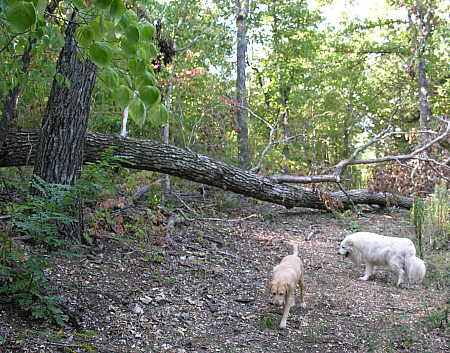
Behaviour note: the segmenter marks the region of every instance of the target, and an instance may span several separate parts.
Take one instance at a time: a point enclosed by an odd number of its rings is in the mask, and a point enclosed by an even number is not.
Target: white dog
[[[302,308],[306,307],[304,300],[304,267],[302,262],[298,255],[298,246],[294,244],[294,251],[292,255],[285,256],[278,265],[273,268],[272,279],[269,285],[272,297],[272,303],[279,307],[284,307],[282,318],[280,324],[280,328],[286,328],[286,322],[290,309],[295,303],[295,291],[298,284],[300,291],[300,303]]]
[[[368,232],[357,232],[347,236],[341,243],[338,253],[350,258],[357,265],[365,264],[365,274],[359,279],[367,281],[374,272],[377,266],[386,266],[398,274],[397,287],[404,283],[405,275],[409,282],[422,282],[426,272],[425,263],[420,259],[416,257],[416,250],[412,241],[407,238],[390,237]]]

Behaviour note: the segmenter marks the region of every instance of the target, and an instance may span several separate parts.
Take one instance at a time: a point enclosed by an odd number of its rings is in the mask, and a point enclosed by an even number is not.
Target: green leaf
[[[120,19],[119,24],[123,30],[124,30],[130,26],[130,25],[134,25],[138,23],[139,19],[136,13],[132,10],[128,10],[126,11],[125,11]]]
[[[20,1],[8,8],[6,15],[6,19],[13,29],[17,32],[24,32],[28,30],[35,24],[36,20],[36,14],[34,4],[30,2]]]
[[[146,111],[145,106],[141,99],[137,97],[132,99],[129,105],[129,114],[132,120],[134,120],[137,125],[141,128],[142,128],[145,122],[146,116]]]
[[[103,72],[103,76],[104,82],[107,88],[110,89],[116,89],[118,85],[119,80],[119,76],[115,69],[108,67]]]
[[[121,41],[121,48],[125,55],[129,57],[135,56],[136,54],[137,49],[137,45],[130,43],[124,36]]]
[[[156,104],[149,110],[148,115],[152,122],[158,125],[161,125],[167,122],[169,113],[168,112],[165,106],[161,104]]]
[[[153,43],[149,43],[148,48],[148,55],[152,58],[156,57],[158,53],[158,51]]]
[[[160,93],[159,89],[154,86],[143,86],[139,91],[139,96],[141,100],[145,103],[147,107],[151,107],[153,105],[159,102],[160,98]]]
[[[47,7],[48,1],[46,0],[34,0],[32,1],[35,7],[36,11],[36,12],[41,13]]]
[[[146,64],[143,60],[139,59],[133,58],[129,60],[129,65],[128,63],[129,71],[130,73],[135,76],[138,76],[146,72]]]
[[[93,2],[95,6],[96,7],[101,9],[105,9],[109,7],[112,1],[113,0],[94,0],[94,2]]]
[[[91,27],[93,32],[94,40],[99,40],[103,38],[104,32],[104,23],[103,18],[102,16],[98,16],[90,23],[90,27]]]
[[[127,86],[122,85],[121,84],[116,91],[115,95],[115,99],[117,103],[121,108],[125,108],[129,103],[132,92],[131,91]]]
[[[169,116],[169,112],[168,112],[166,107],[162,104],[160,104],[160,119],[161,121],[166,122],[167,121]]]
[[[84,25],[79,28],[76,32],[76,38],[79,43],[83,46],[87,47],[88,46],[93,42],[94,38],[94,33],[92,27],[88,25]]]
[[[125,12],[126,10],[124,3],[122,0],[112,0],[112,2],[110,8],[110,13],[111,17],[115,19],[115,20],[119,20]]]
[[[149,71],[145,71],[141,76],[140,74],[139,80],[143,86],[154,86],[156,82],[155,76],[151,73]]]
[[[125,31],[124,35],[126,39],[127,42],[131,45],[137,46],[140,36],[139,31],[137,27],[133,25],[130,25]]]
[[[141,25],[140,31],[141,37],[143,41],[152,41],[156,32],[156,29],[154,25],[150,24],[146,24],[142,26]]]
[[[109,44],[96,42],[92,44],[89,48],[89,54],[91,58],[92,61],[97,65],[101,67],[105,67],[105,66],[109,65],[112,60],[113,55],[113,51],[112,48],[108,45]]]

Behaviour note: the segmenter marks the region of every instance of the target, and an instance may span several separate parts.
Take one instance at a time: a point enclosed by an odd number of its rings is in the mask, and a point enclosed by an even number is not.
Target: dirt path
[[[427,279],[424,286],[407,288],[394,288],[392,276],[385,271],[378,272],[372,282],[357,281],[361,271],[336,254],[338,244],[343,236],[354,231],[375,231],[389,235],[411,235],[403,211],[389,214],[367,213],[362,217],[351,215],[337,217],[325,212],[301,209],[288,210],[265,204],[253,208],[229,210],[220,217],[203,218],[178,226],[162,236],[151,239],[129,237],[113,240],[113,236],[100,239],[100,256],[82,259],[59,259],[49,276],[61,287],[72,310],[77,312],[82,321],[80,329],[67,328],[62,330],[17,318],[13,308],[0,307],[1,337],[0,352],[156,352],[160,353],[205,352],[321,352],[446,352],[448,348],[448,323],[442,317],[442,310],[447,304],[447,292],[431,279]],[[277,329],[282,312],[270,304],[267,286],[272,266],[291,251],[288,241],[298,241],[306,270],[306,310],[296,306],[291,312],[286,331]]]

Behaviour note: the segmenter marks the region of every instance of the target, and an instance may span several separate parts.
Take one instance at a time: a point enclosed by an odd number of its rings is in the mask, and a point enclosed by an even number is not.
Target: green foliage
[[[419,257],[423,259],[423,222],[425,209],[424,206],[424,201],[420,198],[416,198],[414,201],[413,206],[411,210],[410,216],[414,225],[416,235],[418,252]]]
[[[16,32],[24,32],[30,29],[35,24],[36,20],[36,12],[33,2],[19,1],[13,3],[7,8],[6,15],[6,20]]]
[[[94,163],[87,163],[83,169],[81,174],[81,178],[78,180],[77,187],[85,201],[93,201],[101,195],[104,194],[110,194],[115,192],[118,185],[116,181],[116,175],[119,175],[124,169],[124,164],[133,164],[124,157],[122,156],[115,155],[115,148],[109,147],[104,150],[99,161]]]
[[[49,184],[36,176],[32,183],[33,188],[37,191],[36,195],[29,195],[25,203],[12,205],[10,212],[13,218],[12,225],[19,233],[30,237],[33,243],[40,244],[50,248],[57,248],[63,245],[63,240],[58,237],[58,224],[68,224],[74,220],[67,213],[67,209],[73,202],[70,186],[55,184]]]
[[[431,248],[441,248],[445,246],[450,234],[450,222],[448,215],[450,202],[449,191],[444,182],[442,182],[435,186],[435,191],[424,199],[416,199],[411,212],[411,218],[416,230],[417,239],[420,243],[420,250],[422,246],[422,239],[425,239]]]
[[[45,271],[51,267],[45,257],[45,248],[55,248],[60,246],[64,243],[58,236],[57,224],[73,222],[73,220],[67,213],[67,207],[71,204],[70,191],[67,186],[47,183],[37,177],[33,182],[33,187],[38,191],[36,195],[29,195],[26,201],[22,204],[13,204],[10,209],[12,220],[9,225],[9,231],[5,233],[0,233],[0,278],[5,279],[5,283],[0,288],[0,294],[12,302],[17,303],[22,310],[31,313],[33,318],[51,321],[63,325],[68,318],[59,307],[61,298],[51,294],[51,288],[45,277]],[[32,248],[19,243],[13,238],[14,234],[18,234],[34,243]]]
[[[431,310],[428,314],[422,321],[423,324],[427,332],[437,329],[441,330],[444,332],[448,332],[450,327],[449,324],[449,309],[448,305],[444,307]]]
[[[357,219],[358,216],[351,210],[347,210],[342,212],[338,211],[332,211],[333,214],[337,220],[338,220],[342,227],[350,229],[353,232],[357,232],[361,230]]]

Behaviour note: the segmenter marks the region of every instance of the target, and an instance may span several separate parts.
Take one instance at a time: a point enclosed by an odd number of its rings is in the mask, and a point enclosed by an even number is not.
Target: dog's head
[[[288,285],[287,284],[280,281],[272,281],[269,283],[269,287],[271,294],[272,298],[271,300],[272,304],[276,305],[276,306],[280,307],[284,306],[285,302],[285,297],[287,293],[288,289]]]
[[[339,248],[338,250],[338,254],[345,256],[343,257],[347,257],[351,254],[353,247],[353,241],[347,238],[345,238],[341,243]]]

